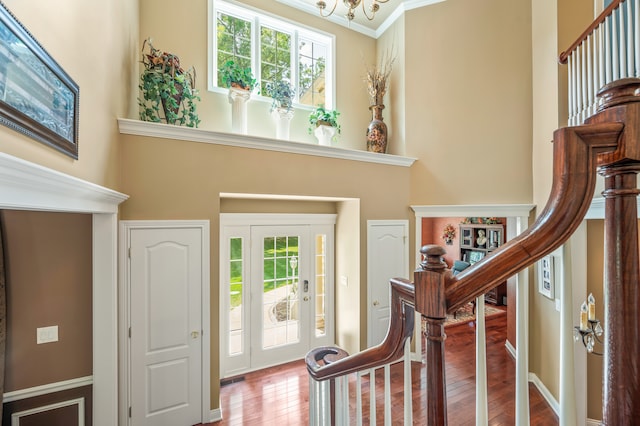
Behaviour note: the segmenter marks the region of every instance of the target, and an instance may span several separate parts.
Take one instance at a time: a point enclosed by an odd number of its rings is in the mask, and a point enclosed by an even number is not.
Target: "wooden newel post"
[[[419,269],[414,272],[414,277],[416,300],[416,310],[420,312],[426,323],[426,329],[424,330],[426,351],[426,376],[427,386],[426,390],[427,426],[440,426],[447,425],[447,408],[445,375],[444,342],[446,336],[444,332],[444,323],[446,319],[446,307],[444,273],[447,266],[441,258],[446,252],[444,248],[436,245],[427,245],[422,247],[420,251],[424,256]]]

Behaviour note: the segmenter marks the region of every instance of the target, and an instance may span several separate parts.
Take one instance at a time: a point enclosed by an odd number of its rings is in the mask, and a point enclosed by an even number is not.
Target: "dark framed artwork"
[[[0,1],[0,123],[54,148],[75,159],[78,159],[78,129],[79,87],[9,11],[4,4]]]

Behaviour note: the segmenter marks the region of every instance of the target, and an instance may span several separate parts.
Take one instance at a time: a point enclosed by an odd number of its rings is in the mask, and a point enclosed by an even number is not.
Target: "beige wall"
[[[138,10],[137,1],[125,0],[113,0],[102,2],[79,0],[64,0],[53,2],[44,2],[36,0],[5,0],[4,4],[72,78],[80,87],[79,130],[79,161],[74,160],[43,144],[0,125],[0,151],[28,160],[101,185],[116,189],[119,185],[117,163],[119,155],[116,117],[128,115],[132,111],[131,87],[135,84],[137,73],[135,69],[137,47]]]
[[[479,2],[472,0],[449,0],[434,5],[409,11],[405,17],[406,142],[408,155],[419,159],[412,169],[411,200],[412,204],[460,204],[527,203],[531,201],[531,1],[492,0]]]
[[[553,169],[552,158],[552,145],[553,133],[558,127],[567,125],[567,75],[566,66],[559,65],[557,61],[559,53],[566,49],[593,20],[593,4],[576,0],[537,0],[532,2],[533,129],[533,150],[532,163],[533,201],[537,208],[537,215],[541,212],[548,199],[551,190]],[[557,326],[560,320],[560,315],[555,309],[554,301],[547,298],[537,291],[537,268],[531,268],[531,284],[529,288],[530,350],[529,370],[537,375],[555,398],[559,397],[559,330]]]
[[[231,106],[228,101],[226,92],[208,92],[207,87],[207,59],[208,43],[207,26],[208,0],[191,0],[188,7],[175,7],[175,2],[170,0],[140,0],[140,41],[152,36],[156,48],[176,54],[180,57],[181,63],[187,67],[193,65],[197,72],[197,85],[202,99],[197,108],[201,121],[200,128],[224,132],[231,132]],[[366,63],[375,61],[376,55],[376,41],[371,38],[274,1],[246,0],[243,3],[261,10],[336,36],[336,62],[337,108],[341,113],[339,120],[342,130],[338,146],[366,151],[365,131],[371,118],[365,84],[363,80]],[[269,115],[270,98],[260,101],[256,99],[257,88],[248,106],[248,115],[251,123],[248,134],[275,138],[275,123]],[[307,133],[309,109],[296,109],[291,123],[290,140],[316,142],[315,138]],[[169,26],[167,23],[167,10],[173,10]],[[129,118],[138,118],[135,113]]]
[[[337,342],[351,352],[358,350],[366,341],[366,326],[366,305],[366,261],[366,221],[370,219],[409,219],[409,168],[257,150],[182,141],[130,136],[122,136],[122,154],[123,191],[130,195],[130,199],[121,205],[121,219],[128,220],[206,219],[211,223],[211,263],[212,408],[218,407],[219,359],[219,246],[219,214],[221,209],[220,192],[340,197],[350,199],[336,204],[338,216],[336,243],[336,276],[348,276],[348,287],[336,284],[337,330]],[[227,211],[241,205],[244,212],[261,212],[264,207],[262,202],[226,200],[221,203]],[[289,212],[293,209],[287,202]]]
[[[587,294],[592,293],[596,299],[596,318],[605,318],[604,313],[604,304],[602,303],[605,299],[603,290],[604,270],[604,220],[589,220],[587,223],[587,242],[588,248],[587,257]],[[588,373],[587,380],[588,391],[587,392],[587,417],[591,419],[602,419],[602,411],[603,357],[589,355],[587,358],[587,369]],[[602,347],[596,347],[596,352],[602,352]],[[606,324],[602,324],[604,325],[606,334]]]

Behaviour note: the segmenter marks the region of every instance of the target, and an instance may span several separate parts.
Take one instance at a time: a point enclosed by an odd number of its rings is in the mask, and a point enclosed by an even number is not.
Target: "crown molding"
[[[338,147],[319,145],[308,143],[275,139],[231,133],[227,133],[156,123],[120,118],[118,120],[120,134],[145,136],[237,147],[315,156],[373,163],[405,167],[410,167],[416,160],[415,158],[347,149]]]

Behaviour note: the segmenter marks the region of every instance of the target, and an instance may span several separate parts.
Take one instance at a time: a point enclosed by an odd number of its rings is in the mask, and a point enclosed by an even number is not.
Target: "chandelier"
[[[371,0],[371,3],[368,8],[371,14],[370,16],[367,11],[367,7],[365,7],[365,0],[341,0],[348,9],[346,16],[350,23],[355,17],[354,10],[360,5],[362,5],[362,9],[364,14],[369,21],[373,20],[377,11],[380,9],[380,3],[385,3],[390,0]],[[316,4],[322,17],[328,17],[333,14],[339,1],[340,0],[333,0],[334,4],[330,12],[325,14],[327,6],[326,2],[323,0],[319,0]]]

